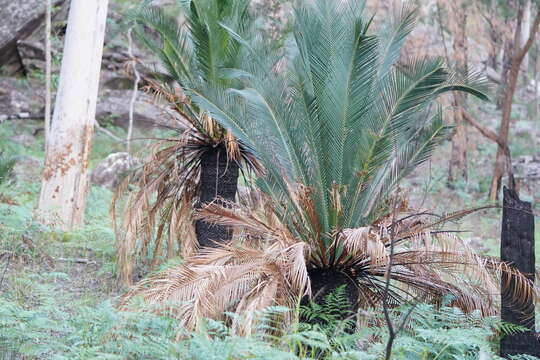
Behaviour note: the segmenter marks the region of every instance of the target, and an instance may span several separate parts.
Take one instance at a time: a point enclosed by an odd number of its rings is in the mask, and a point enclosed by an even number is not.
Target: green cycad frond
[[[290,225],[280,221],[281,216],[273,211],[280,205],[263,198],[259,207],[230,204],[226,206],[211,204],[204,208],[199,215],[217,224],[233,226],[237,229],[237,243],[206,250],[198,255],[190,258],[185,264],[169,269],[141,282],[123,297],[121,306],[128,309],[134,297],[141,296],[160,311],[169,312],[189,328],[198,328],[201,317],[223,319],[227,311],[245,315],[270,305],[294,306],[298,299],[310,293],[311,286],[310,269],[323,267],[320,247],[316,241],[307,243],[290,232]],[[349,228],[330,235],[331,242],[325,247],[333,269],[340,269],[354,279],[359,289],[358,305],[362,308],[380,308],[385,298],[385,278],[390,258],[390,243],[394,246],[388,302],[393,307],[415,299],[441,304],[444,298],[452,297],[451,305],[466,311],[480,310],[484,315],[496,314],[499,308],[501,278],[503,274],[517,285],[519,295],[511,299],[515,308],[521,308],[531,300],[539,300],[540,288],[513,267],[501,261],[476,255],[470,247],[452,233],[436,230],[424,220],[425,213],[407,213],[406,217],[394,222],[389,215],[379,219],[372,225],[353,229]],[[442,222],[473,211],[469,210],[438,219]],[[251,329],[252,323],[241,324]],[[305,195],[297,194],[299,199]]]
[[[161,69],[155,72],[162,76],[158,79],[147,79],[150,90],[167,102],[175,113],[178,124],[178,137],[157,142],[141,171],[129,179],[118,189],[113,205],[113,213],[121,195],[126,195],[128,181],[137,178],[138,189],[128,195],[123,214],[123,232],[118,231],[118,265],[120,278],[124,284],[130,284],[135,264],[145,264],[145,258],[151,257],[148,268],[152,268],[162,261],[173,256],[190,254],[197,248],[192,223],[192,214],[200,193],[201,159],[210,151],[225,149],[227,161],[233,161],[247,169],[262,173],[262,168],[250,147],[240,142],[227,130],[214,121],[205,110],[198,107],[184,91],[189,88],[204,92],[208,89],[240,86],[245,75],[240,66],[245,62],[245,45],[239,41],[238,36],[248,34],[255,22],[248,11],[249,2],[245,0],[184,0],[182,19],[177,19],[167,15],[159,8],[148,6],[139,7],[130,14],[130,19],[140,39],[160,59]]]
[[[443,124],[436,100],[442,93],[453,90],[466,91],[481,98],[485,98],[482,81],[475,77],[460,79],[438,59],[420,59],[396,65],[402,43],[415,21],[415,10],[406,7],[400,14],[401,18],[382,37],[370,32],[370,21],[362,18],[362,7],[356,2],[336,2],[321,0],[295,7],[296,20],[293,32],[297,54],[283,71],[273,72],[273,68],[261,69],[253,68],[249,86],[241,90],[200,92],[195,89],[191,93],[197,103],[258,153],[268,172],[265,188],[278,198],[291,198],[290,189],[284,177],[309,188],[314,197],[318,222],[323,232],[330,232],[341,227],[356,227],[368,224],[380,210],[395,184],[417,166],[429,158],[433,149],[448,135],[448,128]],[[330,190],[336,185],[345,188],[343,194],[344,216],[332,217]]]
[[[459,79],[438,59],[423,59],[397,64],[400,48],[415,19],[415,12],[405,7],[400,18],[383,37],[370,33],[369,21],[363,21],[361,5],[354,1],[315,0],[295,7],[296,20],[293,33],[296,50],[295,57],[276,61],[279,56],[265,50],[259,54],[257,45],[250,47],[250,59],[241,68],[251,74],[246,87],[225,90],[219,85],[185,90],[191,99],[257,154],[268,173],[258,183],[268,201],[259,208],[230,204],[209,204],[197,214],[207,221],[237,229],[235,241],[190,258],[187,263],[144,281],[125,296],[124,305],[137,295],[159,304],[174,302],[170,309],[188,326],[197,327],[198,316],[220,317],[224,311],[244,312],[272,304],[290,305],[312,291],[310,271],[324,269],[344,273],[359,287],[359,306],[380,306],[384,300],[386,271],[390,268],[392,279],[388,303],[393,304],[418,297],[437,302],[450,293],[455,296],[455,305],[467,310],[479,309],[490,314],[499,296],[500,274],[505,273],[517,280],[521,301],[539,298],[538,287],[506,263],[478,256],[460,239],[433,227],[466,213],[458,213],[428,224],[423,213],[413,214],[403,201],[395,212],[408,214],[395,223],[389,208],[390,196],[398,181],[431,156],[433,150],[445,139],[449,129],[442,121],[441,109],[436,100],[439,95],[450,90],[466,91],[483,98],[482,83],[474,79]],[[394,245],[393,265],[389,267],[390,245]]]
[[[183,86],[197,87],[205,83],[218,84],[230,87],[233,83],[233,78],[227,70],[238,69],[240,60],[242,56],[242,46],[227,29],[232,29],[239,34],[247,37],[255,22],[249,12],[249,4],[248,0],[230,1],[206,0],[192,0],[184,3],[184,17],[180,20],[167,15],[159,8],[148,6],[137,9],[130,16],[136,26],[136,30],[139,37],[152,52],[158,56],[169,77]],[[148,34],[147,29],[153,30],[154,34]]]

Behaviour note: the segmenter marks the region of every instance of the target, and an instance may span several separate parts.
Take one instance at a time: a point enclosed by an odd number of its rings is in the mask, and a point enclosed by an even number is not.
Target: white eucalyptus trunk
[[[58,89],[53,117],[46,145],[47,149],[39,203],[39,215],[43,221],[68,231],[83,222],[88,188],[88,162],[93,132],[106,21],[108,0],[72,0],[70,8]]]

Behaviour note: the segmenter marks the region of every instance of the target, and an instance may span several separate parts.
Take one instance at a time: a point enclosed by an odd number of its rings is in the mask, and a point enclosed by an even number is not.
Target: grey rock
[[[0,19],[3,19],[0,23],[0,64],[7,66],[11,65],[16,68],[18,65],[17,42],[28,37],[42,23],[44,16],[46,2],[39,0],[0,0]]]
[[[41,84],[34,83],[28,80],[20,80],[15,78],[1,77],[0,80],[0,116],[6,117],[6,119],[28,117],[32,114],[41,113],[43,112],[44,100],[44,90]]]
[[[36,141],[35,137],[31,135],[26,133],[22,133],[11,137],[11,141],[24,146],[27,147],[33,146],[36,142]]]
[[[45,70],[45,55],[44,50],[43,43],[32,41],[24,41],[18,41],[17,46],[18,53],[23,67],[26,72],[29,72],[37,70]],[[59,71],[55,67],[54,71]]]
[[[142,166],[142,161],[136,158],[132,157],[126,152],[121,152],[117,153],[113,153],[109,155],[97,165],[91,174],[91,183],[108,188],[112,190],[118,186],[124,178],[130,171]]]
[[[22,156],[18,157],[13,170],[13,176],[17,182],[37,182],[41,181],[42,172],[43,166],[43,161],[38,158],[30,156]]]
[[[102,94],[98,100],[96,115],[96,119],[102,126],[111,125],[127,128],[129,123],[129,109],[132,93],[131,91],[115,90],[109,90]],[[168,122],[168,118],[165,108],[156,104],[150,96],[140,91],[137,96],[137,100],[134,107],[134,126],[141,128],[150,128],[156,126],[156,124],[163,124]]]
[[[513,168],[515,177],[519,179],[524,179],[530,181],[536,181],[540,180],[540,155],[535,156],[531,155],[523,155],[513,159]]]

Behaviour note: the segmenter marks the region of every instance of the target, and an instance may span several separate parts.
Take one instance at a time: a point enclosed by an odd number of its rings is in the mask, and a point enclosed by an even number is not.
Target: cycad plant
[[[401,179],[426,160],[450,132],[443,122],[437,97],[448,91],[465,91],[483,99],[482,82],[475,78],[459,79],[438,59],[399,60],[400,48],[413,27],[416,17],[415,10],[404,7],[394,21],[376,34],[371,31],[371,21],[364,20],[362,6],[356,1],[317,0],[300,2],[294,8],[294,57],[268,69],[261,64],[272,57],[266,54],[250,64],[250,86],[242,89],[188,90],[192,99],[245,144],[256,151],[268,174],[257,182],[264,196],[258,206],[209,204],[197,215],[216,224],[231,226],[239,230],[232,242],[190,258],[182,266],[174,267],[143,281],[126,295],[123,304],[128,304],[132,296],[141,295],[151,302],[165,306],[188,326],[196,327],[201,317],[219,317],[227,310],[242,314],[274,304],[294,307],[301,298],[310,294],[316,301],[340,286],[344,286],[352,307],[378,307],[385,303],[391,306],[416,297],[437,303],[446,295],[453,295],[453,304],[467,310],[480,309],[485,313],[495,312],[500,272],[507,272],[519,282],[520,300],[536,296],[536,289],[530,281],[504,263],[478,256],[454,234],[439,228],[444,222],[460,218],[471,211],[463,211],[434,219],[412,210],[404,199],[393,195]],[[249,330],[250,320],[241,322]],[[385,279],[389,276],[393,280],[387,285]]]
[[[132,176],[138,179],[138,191],[131,192],[125,204],[123,234],[119,235],[118,254],[119,275],[124,284],[131,284],[134,263],[151,255],[150,267],[157,265],[161,260],[181,254],[187,255],[198,247],[213,246],[218,242],[231,240],[231,230],[222,226],[212,226],[203,220],[197,220],[193,226],[191,217],[193,209],[214,201],[235,201],[241,169],[262,171],[258,161],[250,149],[212,119],[209,114],[192,102],[184,92],[186,88],[202,91],[207,87],[233,88],[239,86],[242,74],[237,71],[241,60],[245,58],[242,44],[231,34],[246,34],[253,25],[247,0],[191,0],[183,3],[181,20],[166,15],[157,7],[144,7],[136,10],[132,16],[136,32],[151,51],[159,57],[161,67],[157,70],[158,80],[149,80],[151,89],[155,94],[168,102],[176,114],[178,136],[160,141],[156,144],[141,172]],[[119,190],[114,205],[127,188],[132,179],[126,180]]]

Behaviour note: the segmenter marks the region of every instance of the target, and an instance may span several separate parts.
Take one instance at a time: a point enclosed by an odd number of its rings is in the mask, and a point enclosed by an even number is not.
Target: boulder
[[[23,80],[9,77],[0,77],[0,118],[12,119],[15,118],[26,118],[33,117],[32,114],[43,113],[44,99],[43,101],[44,93],[43,86],[27,79]]]
[[[115,189],[129,172],[141,166],[142,166],[142,161],[136,158],[132,157],[126,152],[120,152],[118,153],[113,153],[109,155],[97,165],[91,174],[91,181],[93,184],[105,187],[111,190]]]
[[[15,143],[19,144],[25,147],[30,147],[36,144],[36,138],[33,136],[27,133],[20,133],[22,134],[15,135],[11,137],[11,141]]]
[[[129,115],[130,103],[132,95],[132,91],[115,90],[108,90],[101,94],[97,104],[96,119],[102,126],[112,125],[127,128],[129,124]],[[138,128],[150,128],[160,124],[168,124],[171,116],[167,115],[165,107],[157,105],[152,97],[142,92],[139,92],[134,107],[134,126]]]
[[[27,38],[43,23],[46,6],[46,2],[41,0],[0,0],[0,19],[3,19],[0,23],[0,63],[3,67],[4,72],[13,73],[20,71],[22,64],[17,50],[18,42]],[[55,6],[61,1],[53,1]]]
[[[19,57],[25,71],[29,72],[37,70],[45,70],[45,54],[44,49],[43,42],[32,41],[28,40],[19,41],[17,46]],[[56,72],[59,70],[55,67],[54,71]]]
[[[41,180],[43,165],[43,160],[35,157],[29,156],[21,156],[17,158],[15,165],[13,169],[13,176],[17,182],[28,182],[33,183],[40,182]]]

